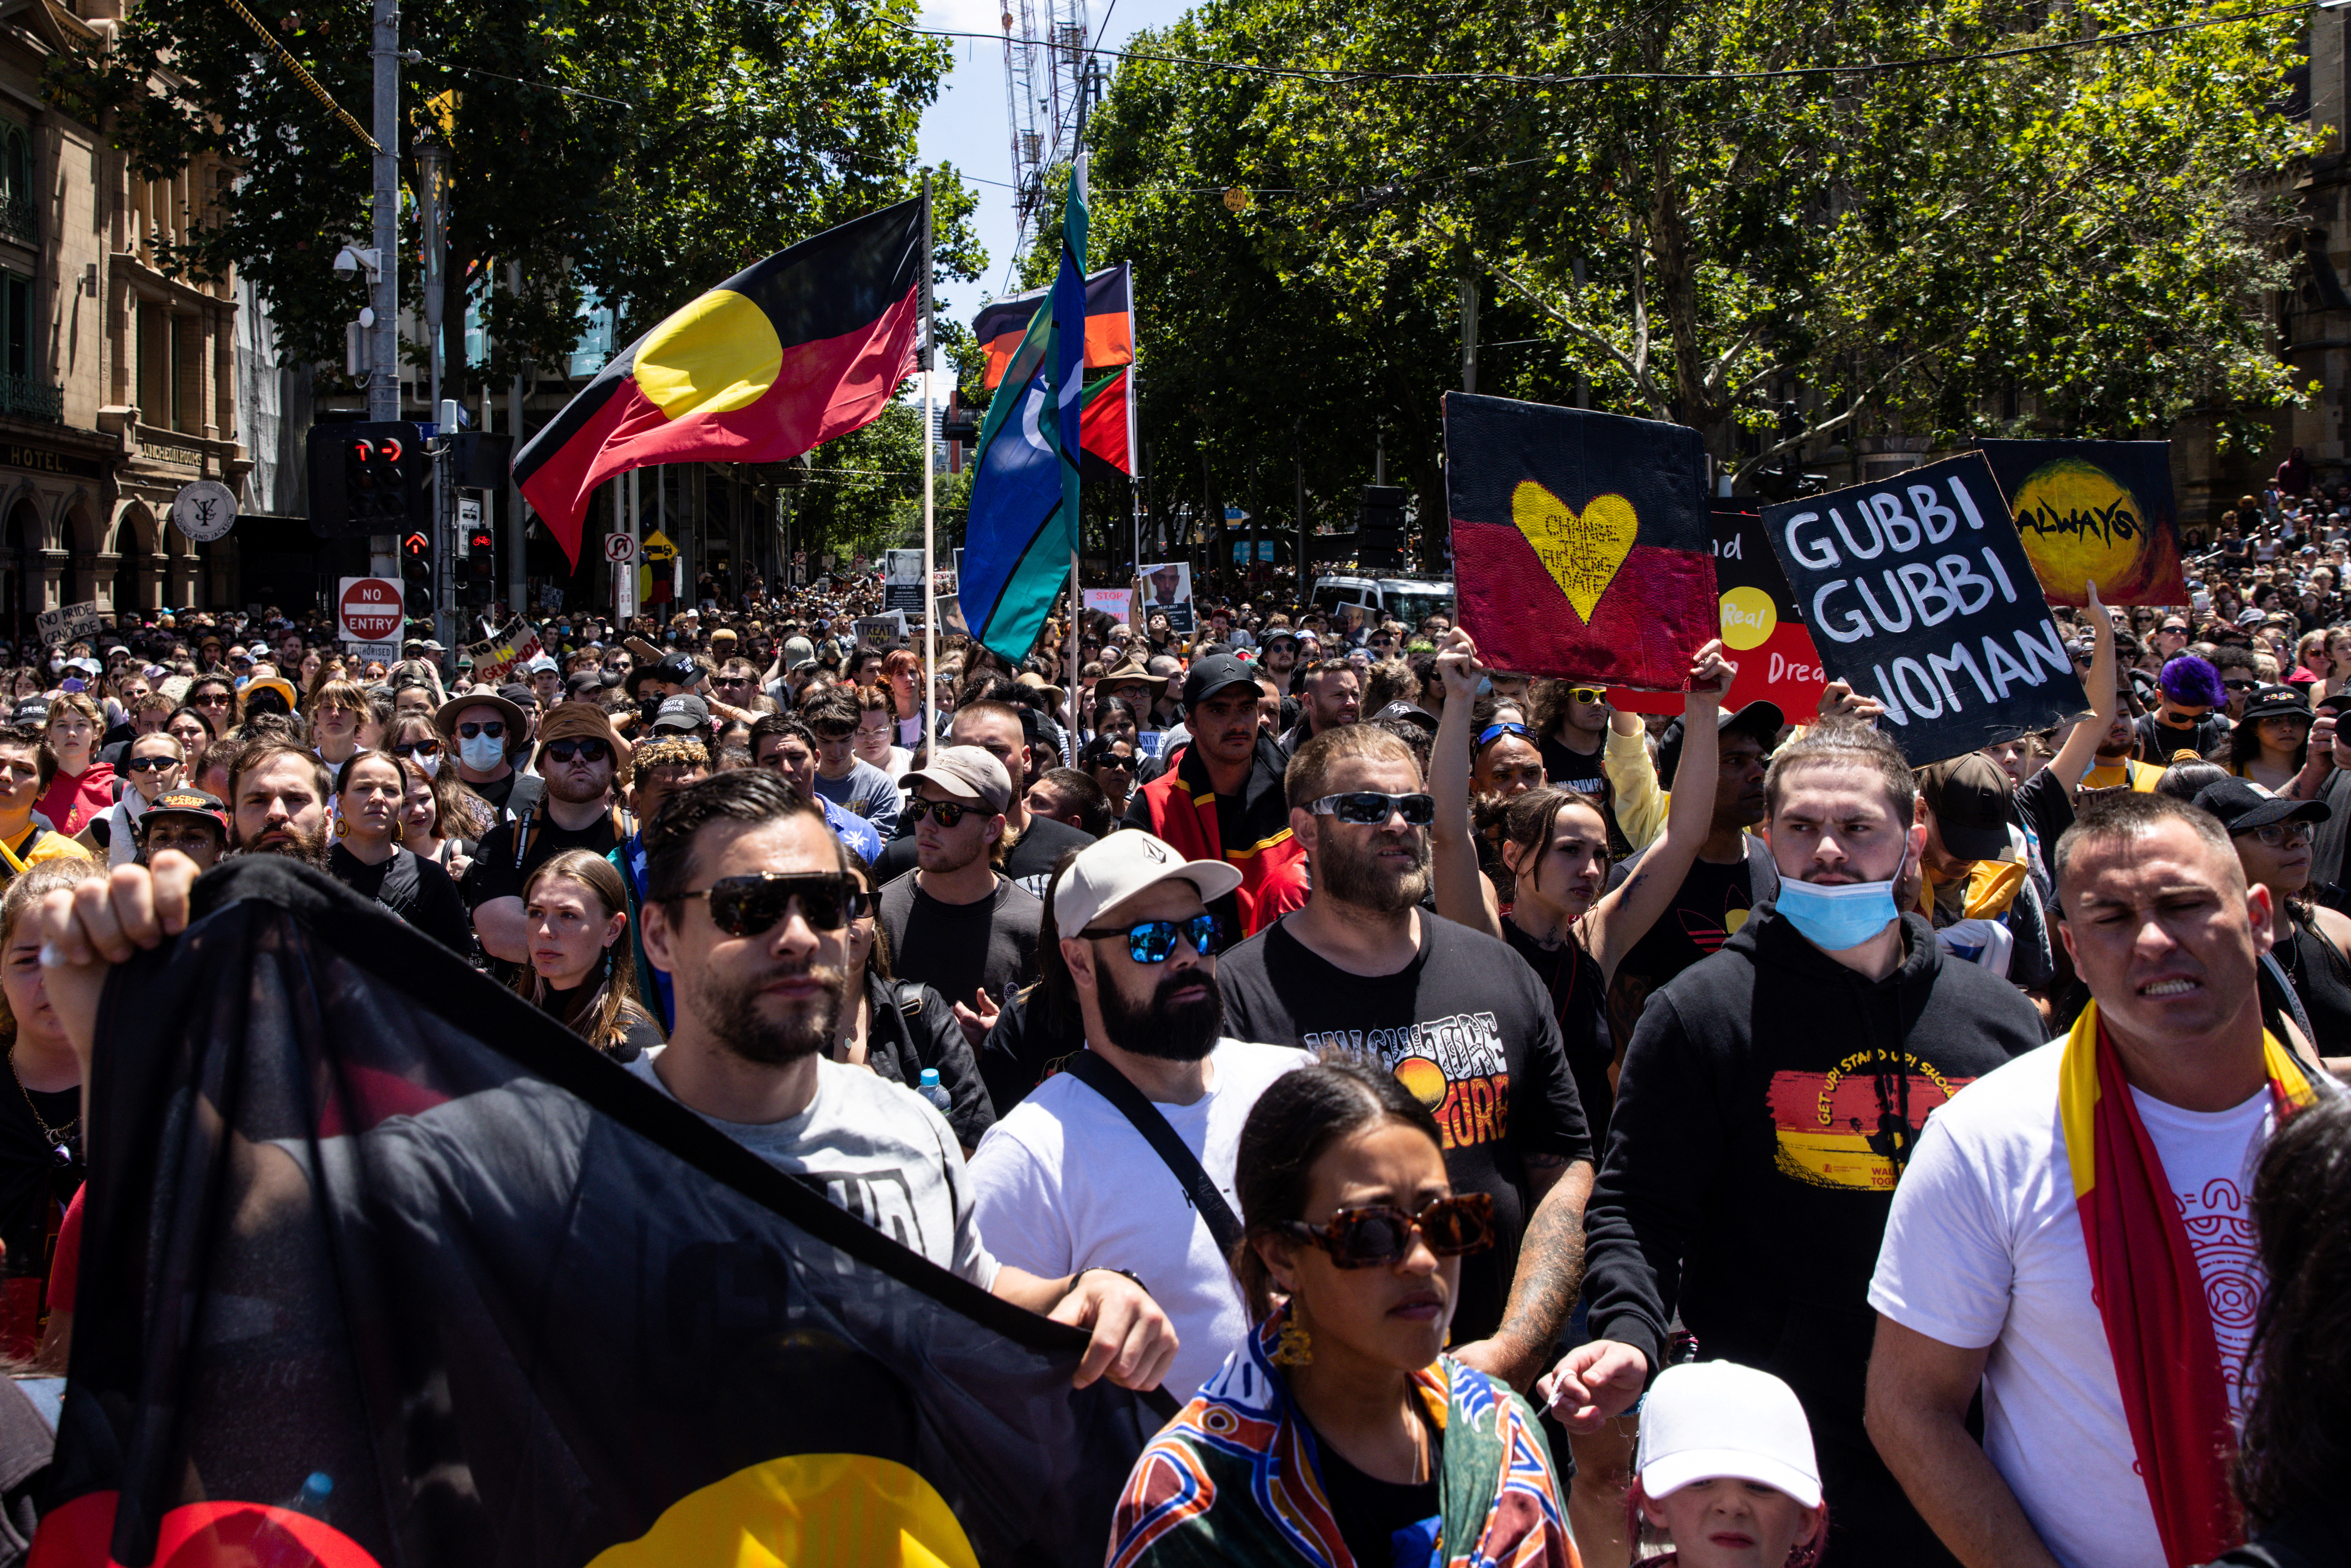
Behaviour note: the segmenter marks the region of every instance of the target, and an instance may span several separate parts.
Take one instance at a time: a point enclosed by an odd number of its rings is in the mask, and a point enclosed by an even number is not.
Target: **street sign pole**
[[[371,421],[397,421],[401,416],[398,347],[400,218],[399,14],[396,0],[372,0],[372,131],[377,146],[372,162],[372,243],[380,261],[373,281],[373,324],[369,329],[368,412]],[[380,577],[398,577],[394,535],[370,536],[371,571]]]

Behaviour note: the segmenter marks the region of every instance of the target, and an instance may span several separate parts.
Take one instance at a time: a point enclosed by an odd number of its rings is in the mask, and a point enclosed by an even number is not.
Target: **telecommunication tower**
[[[1047,173],[1056,165],[1073,160],[1083,98],[1095,79],[1088,58],[1091,37],[1086,0],[1005,0],[1002,15],[1012,171],[1019,235],[1026,242],[1045,196]]]

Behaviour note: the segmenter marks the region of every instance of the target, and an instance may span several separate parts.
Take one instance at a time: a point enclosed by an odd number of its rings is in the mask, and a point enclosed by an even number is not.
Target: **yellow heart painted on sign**
[[[1614,579],[1636,540],[1638,519],[1633,505],[1624,497],[1611,492],[1593,498],[1579,515],[1541,484],[1524,479],[1512,491],[1512,519],[1581,618],[1589,623],[1595,607]]]

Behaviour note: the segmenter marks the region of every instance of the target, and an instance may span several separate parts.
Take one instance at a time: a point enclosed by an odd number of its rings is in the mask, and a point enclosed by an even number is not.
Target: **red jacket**
[[[1304,906],[1309,895],[1307,855],[1290,830],[1283,785],[1284,764],[1273,741],[1260,736],[1249,775],[1241,790],[1238,806],[1241,842],[1228,848],[1222,843],[1217,797],[1194,748],[1186,745],[1179,753],[1173,767],[1140,789],[1131,804],[1124,823],[1153,832],[1189,859],[1222,860],[1241,869],[1244,879],[1233,896],[1242,937],[1252,936],[1282,914]]]

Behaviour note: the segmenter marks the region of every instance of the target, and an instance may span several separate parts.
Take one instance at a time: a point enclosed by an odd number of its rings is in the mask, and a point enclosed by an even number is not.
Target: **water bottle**
[[[941,1082],[938,1071],[934,1068],[925,1068],[921,1071],[918,1092],[945,1117],[951,1113],[952,1097]]]
[[[315,1554],[288,1531],[274,1522],[266,1522],[255,1533],[251,1544],[257,1568],[301,1568],[317,1561]],[[281,1506],[287,1511],[320,1519],[335,1482],[326,1472],[311,1472],[295,1497]]]

